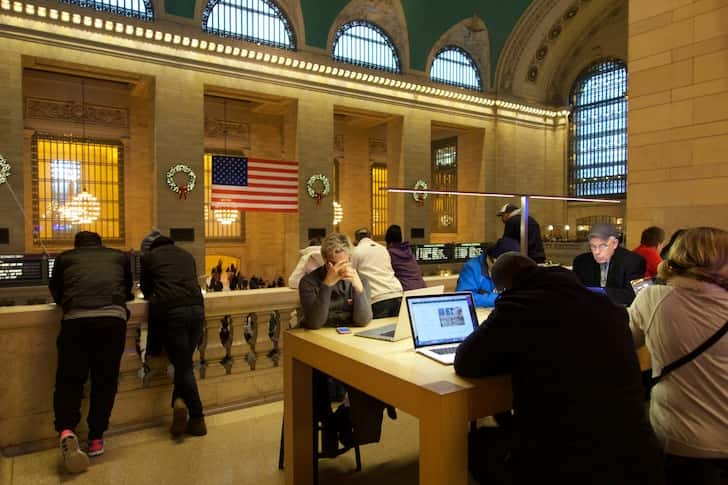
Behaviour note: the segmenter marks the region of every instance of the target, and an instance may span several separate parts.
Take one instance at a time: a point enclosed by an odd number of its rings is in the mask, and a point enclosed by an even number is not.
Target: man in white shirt
[[[351,261],[354,269],[368,278],[371,294],[373,318],[384,318],[398,315],[402,296],[402,287],[393,270],[389,253],[383,245],[377,243],[371,239],[371,234],[367,228],[360,228],[355,231],[355,240],[356,246],[353,252]]]

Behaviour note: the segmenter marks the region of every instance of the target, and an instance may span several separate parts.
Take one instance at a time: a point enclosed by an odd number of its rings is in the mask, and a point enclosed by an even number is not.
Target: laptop
[[[472,292],[463,293],[446,293],[441,295],[427,296],[411,296],[406,298],[410,323],[415,351],[446,365],[452,364],[459,344],[474,331],[479,327]]]
[[[401,303],[397,323],[390,324],[375,328],[369,329],[355,333],[357,336],[389,341],[397,341],[409,338],[411,334],[406,302],[406,296],[427,295],[435,295],[444,293],[444,285],[429,287],[405,291]]]

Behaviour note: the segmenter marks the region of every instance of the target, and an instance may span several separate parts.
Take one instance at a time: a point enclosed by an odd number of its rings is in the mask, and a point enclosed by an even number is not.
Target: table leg
[[[432,404],[425,407],[425,411],[419,419],[420,440],[419,467],[419,485],[468,485],[467,459],[468,455],[467,438],[468,431],[467,408],[467,402],[464,398],[456,396],[439,396]]]
[[[313,481],[313,417],[312,394],[312,368],[292,356],[290,347],[284,354],[284,419],[285,481],[286,485],[311,485]]]

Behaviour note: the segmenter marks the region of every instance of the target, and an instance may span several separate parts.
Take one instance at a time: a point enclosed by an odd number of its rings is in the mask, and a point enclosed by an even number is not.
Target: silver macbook
[[[478,327],[478,321],[474,304],[472,293],[449,293],[433,296],[411,296],[406,298],[410,323],[415,351],[447,365],[452,364],[458,345]]]
[[[409,338],[411,334],[406,302],[406,296],[425,295],[435,295],[444,293],[444,285],[436,286],[410,290],[404,292],[399,312],[397,323],[382,326],[355,333],[358,336],[390,341],[397,341]]]

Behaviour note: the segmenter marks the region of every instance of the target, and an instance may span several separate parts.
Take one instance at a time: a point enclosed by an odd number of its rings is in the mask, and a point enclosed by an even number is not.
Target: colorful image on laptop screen
[[[477,319],[471,293],[461,293],[459,294],[446,294],[433,296],[411,297],[407,299],[407,303],[412,327],[415,348],[425,346],[461,342],[478,327]]]

